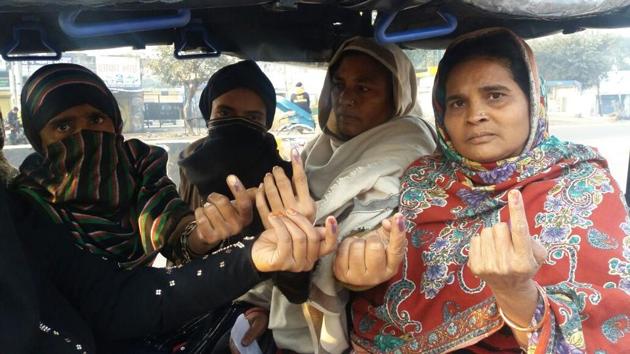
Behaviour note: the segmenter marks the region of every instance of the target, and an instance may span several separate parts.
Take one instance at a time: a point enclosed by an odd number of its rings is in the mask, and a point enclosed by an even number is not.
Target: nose
[[[351,106],[355,104],[356,100],[354,96],[350,91],[351,90],[343,89],[345,90],[341,90],[338,94],[338,100],[339,104],[349,106]]]
[[[468,119],[466,120],[471,124],[478,124],[487,121],[489,117],[485,106],[483,105],[471,103],[467,114]]]

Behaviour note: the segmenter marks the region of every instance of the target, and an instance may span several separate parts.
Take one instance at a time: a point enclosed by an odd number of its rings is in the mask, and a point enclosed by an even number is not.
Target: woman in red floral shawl
[[[630,218],[619,187],[610,174],[605,161],[593,148],[561,141],[549,135],[538,75],[532,52],[524,41],[507,29],[494,28],[477,31],[456,39],[447,50],[440,64],[434,87],[434,106],[440,150],[436,155],[420,158],[409,167],[402,179],[400,210],[407,219],[407,249],[398,273],[384,284],[356,294],[352,303],[353,343],[356,351],[440,353],[459,350],[469,353],[503,352],[554,353],[619,353],[630,349]]]

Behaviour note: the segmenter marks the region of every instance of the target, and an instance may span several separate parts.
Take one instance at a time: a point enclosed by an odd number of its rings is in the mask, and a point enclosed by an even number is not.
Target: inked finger
[[[310,193],[309,189],[308,182],[302,161],[299,152],[294,148],[291,153],[292,159],[292,180],[294,188],[299,200],[305,200],[310,197]]]
[[[239,179],[234,175],[229,175],[227,178],[227,182],[230,189],[235,198],[235,207],[239,217],[240,217],[240,222],[244,225],[250,224],[253,218],[253,208],[252,201],[249,194],[247,190]]]
[[[387,248],[387,270],[391,273],[396,273],[402,261],[405,254],[406,237],[405,220],[404,216],[400,213],[394,214],[394,223],[389,234],[389,238]]]
[[[516,190],[511,190],[508,194],[508,198],[511,232],[511,237],[515,252],[523,254],[531,254],[532,251],[531,240],[525,208],[520,191]]]
[[[325,226],[324,230],[319,229],[321,234],[323,230],[323,238],[320,244],[319,257],[322,257],[335,251],[337,247],[338,239],[338,224],[334,216],[330,216],[326,218]]]

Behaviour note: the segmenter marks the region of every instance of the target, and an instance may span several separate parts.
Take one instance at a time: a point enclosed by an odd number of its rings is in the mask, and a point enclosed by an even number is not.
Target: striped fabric
[[[189,207],[179,197],[174,184],[166,175],[167,153],[162,149],[134,139],[123,142],[122,137],[108,133],[85,130],[48,147],[44,156],[36,154],[29,156],[20,169],[21,174],[16,181],[19,190],[33,198],[55,222],[65,224],[71,231],[79,245],[96,254],[112,258],[125,267],[130,268],[149,260],[162,248],[182,217],[191,214]]]

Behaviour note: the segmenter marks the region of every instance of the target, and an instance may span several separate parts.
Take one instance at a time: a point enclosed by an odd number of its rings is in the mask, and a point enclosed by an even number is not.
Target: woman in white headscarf
[[[398,204],[400,177],[408,165],[418,156],[432,153],[436,146],[431,127],[420,118],[421,112],[416,102],[417,91],[415,71],[411,62],[399,47],[392,45],[381,45],[368,38],[355,37],[343,43],[331,60],[319,103],[319,121],[323,133],[307,145],[303,153],[304,164],[311,196],[316,202],[315,224],[322,224],[328,215],[334,215],[339,222],[339,240],[349,236],[359,236],[380,226],[381,222],[392,215]],[[343,285],[334,280],[332,269],[332,257],[324,257],[312,276],[309,300],[302,306],[289,303],[276,288],[272,290],[269,326],[279,347],[297,352],[340,353],[349,346],[345,310],[348,294]],[[265,179],[265,187],[274,181],[270,177]]]

